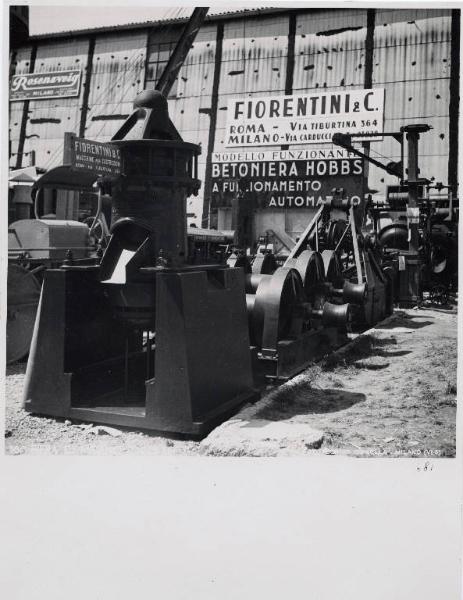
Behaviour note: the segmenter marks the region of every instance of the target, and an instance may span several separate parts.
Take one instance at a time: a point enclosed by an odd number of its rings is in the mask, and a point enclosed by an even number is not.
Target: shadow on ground
[[[258,419],[275,420],[287,419],[299,415],[324,414],[337,412],[345,410],[358,403],[365,401],[366,397],[363,393],[352,392],[341,389],[321,389],[313,388],[308,384],[305,390],[300,386],[296,389],[289,389],[279,394],[272,403],[262,408],[254,417]]]
[[[331,371],[337,368],[347,368],[351,367],[362,368],[366,368],[372,370],[385,368],[390,364],[385,360],[381,360],[389,357],[402,356],[407,354],[411,351],[405,350],[387,350],[388,346],[397,346],[397,339],[393,336],[382,338],[367,334],[358,337],[346,348],[338,352],[333,353],[327,356],[321,364],[322,371]]]
[[[419,329],[433,324],[435,320],[427,315],[425,316],[419,314],[415,315],[411,315],[398,311],[385,323],[380,323],[376,328],[379,330],[387,330],[402,327],[410,329]]]

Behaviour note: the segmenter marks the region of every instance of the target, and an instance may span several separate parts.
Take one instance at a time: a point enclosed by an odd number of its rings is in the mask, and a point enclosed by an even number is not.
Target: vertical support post
[[[359,284],[363,282],[363,276],[360,258],[360,256],[357,235],[356,230],[354,208],[352,205],[349,208],[349,215],[351,227],[354,252],[354,257],[356,266],[357,274],[357,281]]]
[[[418,204],[418,181],[419,177],[418,158],[418,148],[419,132],[411,130],[407,132],[407,136],[408,158],[407,162],[408,168],[408,190],[409,198],[408,205],[410,209],[416,209]],[[410,230],[409,241],[409,251],[413,253],[417,254],[419,249],[419,240],[418,223],[412,222],[409,225]]]
[[[296,32],[297,16],[297,12],[294,11],[289,14],[288,47],[286,76],[285,85],[285,95],[291,95],[293,91],[294,68],[295,58],[295,42]]]
[[[92,35],[89,39],[89,45],[87,58],[86,75],[84,84],[84,88],[82,100],[81,115],[79,129],[79,137],[85,137],[86,124],[89,107],[88,105],[90,93],[93,65],[96,35]]]
[[[297,20],[297,12],[295,10],[289,14],[288,41],[286,74],[285,87],[285,95],[291,95],[293,92],[294,68],[295,62],[295,44]],[[289,144],[281,145],[281,150],[289,150]]]
[[[421,273],[421,260],[419,254],[419,216],[418,199],[420,180],[418,162],[418,142],[421,134],[427,131],[431,128],[425,124],[415,124],[402,127],[401,131],[402,135],[406,134],[407,146],[407,177],[405,183],[408,189],[408,198],[407,213],[409,232],[409,250],[403,254],[405,261],[405,269],[400,272],[400,291],[399,300],[402,305],[414,305],[420,302],[422,296]]]
[[[216,130],[219,92],[219,86],[222,62],[222,51],[224,35],[224,26],[223,22],[218,22],[217,25],[215,60],[211,100],[210,115],[210,120],[206,162],[204,184],[203,205],[202,226],[210,226],[211,210],[211,198],[212,184],[211,180],[212,174],[212,155],[214,146]]]
[[[373,85],[373,64],[374,42],[375,25],[376,9],[367,9],[367,23],[365,43],[365,58],[364,81],[364,89],[371,89]],[[370,141],[366,141],[362,143],[365,155],[369,156],[370,150]],[[364,171],[365,173],[364,178],[368,180],[369,164],[368,160],[364,161]]]
[[[26,133],[28,117],[29,112],[30,100],[25,100],[23,106],[23,112],[22,116],[20,133],[19,138],[16,160],[16,164],[15,168],[18,169],[22,167],[24,148]],[[32,48],[29,66],[29,74],[33,73],[35,68],[35,64],[37,52],[37,43]]]

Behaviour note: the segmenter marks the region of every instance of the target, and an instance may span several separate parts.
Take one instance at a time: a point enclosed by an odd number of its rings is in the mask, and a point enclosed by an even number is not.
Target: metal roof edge
[[[69,30],[56,32],[35,34],[29,36],[28,41],[32,42],[52,38],[70,37],[96,34],[101,33],[111,33],[115,31],[139,29],[139,30],[148,29],[152,27],[170,25],[180,25],[187,22],[189,18],[183,17],[171,19],[163,19],[117,25],[75,30]],[[208,15],[204,21],[208,22],[231,19],[238,17],[249,16],[258,16],[262,14],[288,12],[297,10],[297,7],[264,7],[260,8],[244,9],[218,14]]]

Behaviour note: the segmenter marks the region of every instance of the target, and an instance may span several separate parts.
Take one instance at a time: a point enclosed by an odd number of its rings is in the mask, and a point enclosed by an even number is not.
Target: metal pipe
[[[63,246],[59,247],[53,246],[47,246],[45,247],[23,247],[16,249],[11,249],[8,251],[10,255],[15,254],[20,254],[25,251],[29,252],[34,251],[66,250],[86,250],[92,246],[67,246],[64,248]]]
[[[99,219],[101,213],[102,207],[102,191],[100,186],[98,186],[98,198],[97,211],[92,224],[90,228],[89,235],[91,235]]]
[[[352,205],[349,209],[350,224],[352,229],[352,237],[354,252],[354,257],[356,266],[357,274],[357,280],[359,284],[363,282],[363,276],[361,266],[359,250],[357,237],[356,230],[354,214],[354,209]]]
[[[146,357],[146,375],[147,379],[151,379],[151,352],[152,348],[151,345],[150,332],[148,329],[146,333],[147,335]]]
[[[339,248],[349,228],[346,225],[346,228],[344,230],[343,234],[342,234],[340,239],[334,250],[336,253]]]
[[[34,204],[34,211],[35,217],[38,221],[40,218],[38,212],[38,203],[39,193],[42,192],[43,194],[43,188],[38,188],[36,195],[35,193]]]

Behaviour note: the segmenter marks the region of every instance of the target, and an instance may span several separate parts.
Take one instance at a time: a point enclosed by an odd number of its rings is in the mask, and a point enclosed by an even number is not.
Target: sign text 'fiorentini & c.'
[[[302,95],[237,98],[228,101],[225,140],[225,147],[248,147],[329,143],[334,133],[367,134],[377,134],[379,138],[383,130],[384,102],[384,89],[363,89],[346,92],[310,93]]]

